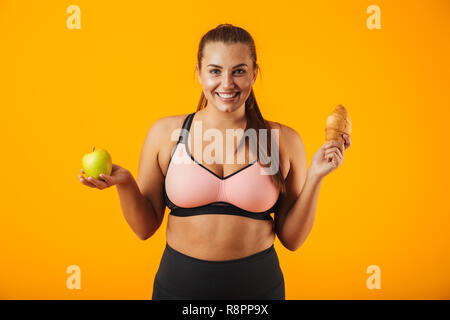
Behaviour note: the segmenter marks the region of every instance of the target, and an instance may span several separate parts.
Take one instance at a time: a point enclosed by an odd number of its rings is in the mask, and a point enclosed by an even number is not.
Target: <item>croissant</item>
[[[346,142],[342,136],[343,133],[350,135],[352,130],[352,125],[349,114],[344,106],[338,105],[330,116],[328,116],[325,129],[326,135],[326,141],[327,143],[331,141],[336,140],[340,142]]]

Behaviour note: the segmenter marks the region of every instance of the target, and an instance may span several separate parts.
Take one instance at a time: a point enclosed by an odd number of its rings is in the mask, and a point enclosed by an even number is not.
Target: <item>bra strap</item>
[[[188,136],[192,120],[195,113],[194,111],[193,113],[189,114],[185,119],[182,126],[179,138],[178,143],[186,143]]]

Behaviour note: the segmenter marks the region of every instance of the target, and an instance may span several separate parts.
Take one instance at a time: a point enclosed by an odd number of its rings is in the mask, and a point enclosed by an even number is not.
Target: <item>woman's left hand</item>
[[[351,140],[349,135],[343,134],[343,136],[345,143],[338,141],[331,141],[329,144],[325,143],[318,151],[313,157],[311,163],[308,173],[309,174],[321,179],[339,167],[342,163],[344,159],[344,151],[351,146]]]

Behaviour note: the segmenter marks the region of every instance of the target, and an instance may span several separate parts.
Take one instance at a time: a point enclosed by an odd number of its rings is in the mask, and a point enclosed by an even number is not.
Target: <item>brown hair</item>
[[[228,24],[219,24],[216,28],[209,31],[203,36],[200,42],[197,55],[199,70],[201,69],[201,63],[203,56],[203,51],[206,44],[210,42],[222,42],[226,44],[243,43],[249,46],[254,69],[256,68],[260,69],[257,63],[257,58],[254,40],[247,31],[239,27]],[[247,120],[247,124],[244,132],[251,128],[256,131],[257,138],[256,142],[258,153],[264,157],[270,157],[271,151],[272,134],[269,123],[263,118],[260,111],[252,88],[249,96],[245,103],[245,113]],[[276,174],[271,175],[272,180],[275,185],[282,193],[286,193],[286,188],[280,165],[281,161],[281,154],[279,153],[278,169]],[[267,134],[267,148],[260,148],[259,143],[259,129],[264,129]],[[202,91],[197,111],[201,110],[207,106],[207,99]],[[244,139],[247,145],[248,139]],[[242,143],[239,144],[238,149],[241,147]],[[275,151],[278,146],[274,145]],[[277,161],[275,158],[273,161]]]

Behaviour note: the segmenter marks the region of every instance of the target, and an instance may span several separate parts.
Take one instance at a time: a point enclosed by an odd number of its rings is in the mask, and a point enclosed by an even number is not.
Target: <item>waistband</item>
[[[166,241],[166,246],[154,281],[161,288],[172,295],[179,297],[187,297],[191,299],[257,299],[278,288],[285,282],[273,244],[268,248],[254,254],[241,258],[230,260],[216,261],[204,260],[192,257],[182,253],[169,246]]]
[[[199,259],[182,253],[178,251],[173,248],[166,242],[166,250],[169,254],[185,259],[192,261],[208,264],[216,264],[214,265],[223,264],[230,264],[242,262],[247,262],[257,260],[264,257],[270,255],[271,253],[275,253],[274,243],[268,248],[254,254],[244,257],[236,259],[228,260],[223,260],[215,261]]]

